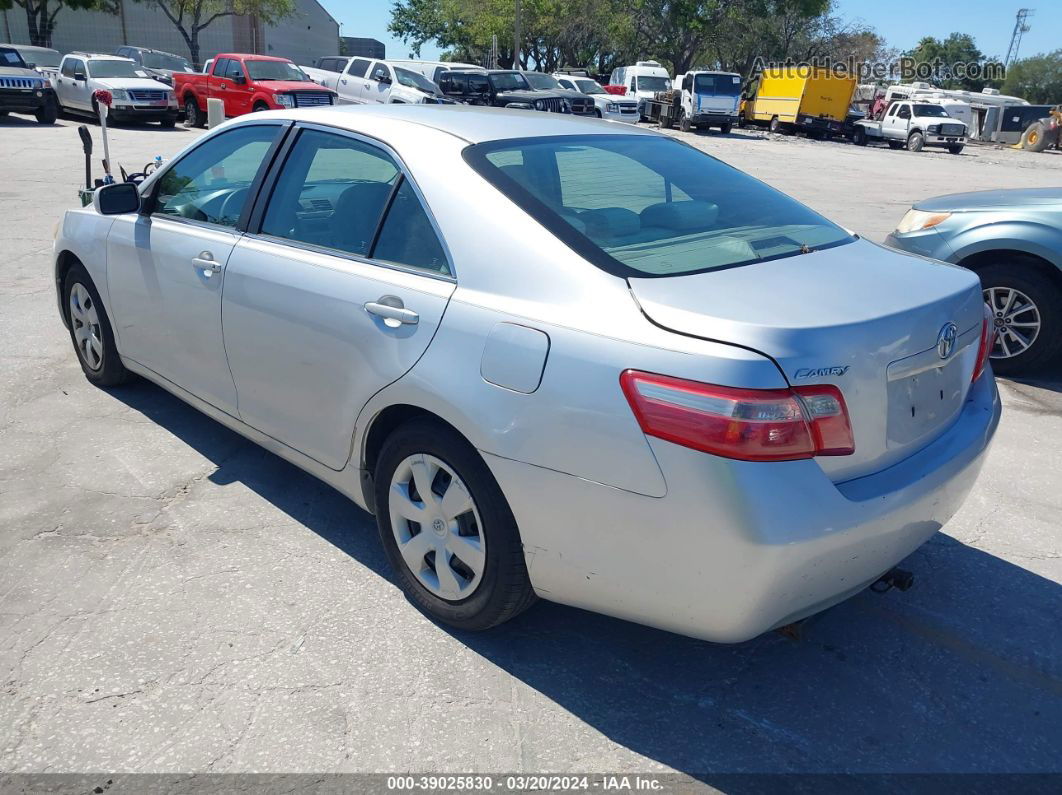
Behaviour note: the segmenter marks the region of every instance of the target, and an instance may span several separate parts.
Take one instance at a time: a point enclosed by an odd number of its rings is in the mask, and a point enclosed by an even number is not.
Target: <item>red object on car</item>
[[[284,109],[334,105],[338,102],[336,92],[314,82],[289,59],[250,54],[220,53],[214,59],[210,73],[174,73],[174,88],[178,101],[185,111],[188,123],[193,126],[201,126],[206,119],[207,99],[214,98],[222,100],[227,118],[261,110]]]
[[[113,96],[110,91],[103,89],[98,89],[93,92],[93,97],[99,105],[104,105],[109,108],[113,103]]]
[[[603,86],[604,89],[607,93],[615,95],[625,95],[627,91],[626,87],[623,85],[610,85],[612,84]]]

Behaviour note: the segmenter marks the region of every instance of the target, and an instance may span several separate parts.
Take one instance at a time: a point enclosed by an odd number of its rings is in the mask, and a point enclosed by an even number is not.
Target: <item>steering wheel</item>
[[[225,198],[221,206],[219,213],[220,218],[224,219],[231,218],[235,221],[237,220],[248,195],[250,191],[246,186],[233,191]]]

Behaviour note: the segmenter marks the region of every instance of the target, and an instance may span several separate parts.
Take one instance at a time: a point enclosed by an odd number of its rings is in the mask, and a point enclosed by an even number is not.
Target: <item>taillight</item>
[[[694,449],[728,458],[752,461],[778,461],[810,458],[819,455],[848,455],[854,453],[854,441],[845,403],[840,391],[832,385],[803,386],[791,389],[744,389],[720,386],[628,369],[620,377],[621,387],[643,431],[647,434]]]
[[[990,355],[995,343],[996,330],[994,322],[994,316],[991,308],[986,302],[984,306],[983,323],[979,347],[971,382],[977,381],[986,368]]]

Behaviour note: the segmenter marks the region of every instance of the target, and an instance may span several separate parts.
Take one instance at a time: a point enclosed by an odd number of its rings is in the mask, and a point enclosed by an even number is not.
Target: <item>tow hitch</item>
[[[904,592],[910,589],[914,583],[914,576],[912,572],[898,568],[893,568],[882,576],[870,586],[870,589],[876,593],[884,593],[895,587],[899,590]]]

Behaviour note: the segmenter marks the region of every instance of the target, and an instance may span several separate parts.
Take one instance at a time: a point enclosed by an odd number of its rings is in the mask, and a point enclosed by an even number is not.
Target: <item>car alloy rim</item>
[[[72,287],[69,300],[70,316],[75,343],[81,358],[91,370],[98,371],[103,365],[103,344],[97,311],[93,300],[86,288],[81,283],[75,283]]]
[[[478,511],[467,487],[454,470],[442,460],[427,454],[415,454],[404,459],[395,470],[390,484],[388,505],[392,530],[400,553],[408,569],[427,590],[443,599],[454,601],[468,598],[480,584],[485,567],[485,540]]]
[[[1028,296],[1016,289],[1003,287],[991,287],[983,291],[985,300],[992,311],[996,333],[996,342],[991,354],[991,359],[1008,359],[1022,354],[1033,345],[1041,329],[1041,317],[1037,306]]]

